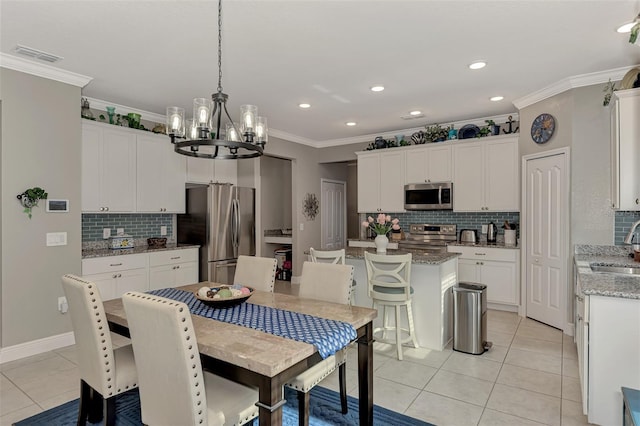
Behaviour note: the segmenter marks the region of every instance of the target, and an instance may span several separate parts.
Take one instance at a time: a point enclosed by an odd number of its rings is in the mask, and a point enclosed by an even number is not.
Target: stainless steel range
[[[412,249],[420,249],[429,252],[442,253],[447,251],[446,247],[447,243],[456,242],[457,234],[457,226],[453,224],[411,224],[407,238],[399,241],[399,248]]]

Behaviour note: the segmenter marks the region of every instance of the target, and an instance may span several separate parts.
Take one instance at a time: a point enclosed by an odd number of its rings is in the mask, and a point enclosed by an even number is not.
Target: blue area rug
[[[358,400],[349,396],[348,401],[349,413],[343,416],[340,410],[339,393],[317,386],[311,390],[310,407],[310,426],[347,425],[358,425]],[[64,404],[15,423],[15,426],[67,426],[76,425],[79,400],[74,400]],[[138,389],[136,389],[117,396],[116,405],[117,415],[116,426],[138,426],[142,425],[140,414]],[[419,425],[434,426],[427,423],[374,405],[374,425],[383,426],[410,426]],[[285,387],[285,397],[287,402],[283,409],[283,425],[294,426],[298,424],[297,413],[297,399],[295,391]],[[258,425],[257,418],[253,424]]]

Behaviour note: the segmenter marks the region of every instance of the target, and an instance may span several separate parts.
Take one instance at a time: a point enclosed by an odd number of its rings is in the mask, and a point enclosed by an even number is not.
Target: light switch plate
[[[116,230],[116,234],[119,235],[124,235],[124,228],[117,228]]]
[[[103,228],[103,239],[108,239],[111,235],[111,229],[109,228]]]
[[[46,236],[46,245],[49,246],[60,246],[67,245],[67,232],[56,232],[52,233],[47,233]]]
[[[299,229],[300,231],[304,231],[304,223],[300,223],[299,225]]]
[[[165,226],[161,226],[160,229],[160,235],[163,236],[167,235],[167,227]]]

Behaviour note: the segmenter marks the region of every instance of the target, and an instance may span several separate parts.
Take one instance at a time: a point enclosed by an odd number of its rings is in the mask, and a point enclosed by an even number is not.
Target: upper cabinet
[[[358,213],[372,213],[376,212],[395,213],[404,211],[403,189],[404,183],[404,163],[405,159],[403,151],[385,150],[381,152],[358,154]]]
[[[89,121],[83,120],[82,129],[81,193],[82,197],[81,207],[83,212],[100,212],[127,213],[134,212],[136,207],[136,136],[129,130],[110,125],[106,125]]]
[[[175,153],[168,137],[149,133],[137,135],[137,198],[136,211],[142,213],[185,213],[186,156]]]
[[[452,147],[449,145],[437,145],[434,146],[404,151],[405,159],[405,184],[438,182],[446,182],[452,180]]]
[[[187,182],[192,183],[198,183],[207,184],[212,182],[237,184],[237,160],[219,160],[191,157],[187,157]]]
[[[455,145],[453,149],[454,167],[453,181],[454,185],[454,210],[463,212],[510,211],[519,211],[518,137],[510,137]]]
[[[612,208],[627,211],[640,211],[640,119],[640,89],[615,91],[612,98],[611,119],[611,147],[612,171],[611,188]]]
[[[82,211],[88,213],[177,213],[184,212],[185,204],[186,157],[175,153],[172,148],[168,137],[138,130],[82,120],[82,162],[81,167]]]

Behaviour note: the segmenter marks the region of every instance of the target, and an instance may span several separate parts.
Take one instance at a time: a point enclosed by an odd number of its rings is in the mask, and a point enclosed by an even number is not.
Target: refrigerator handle
[[[239,241],[240,219],[238,200],[233,198],[232,203],[232,242],[234,258],[238,256]]]

